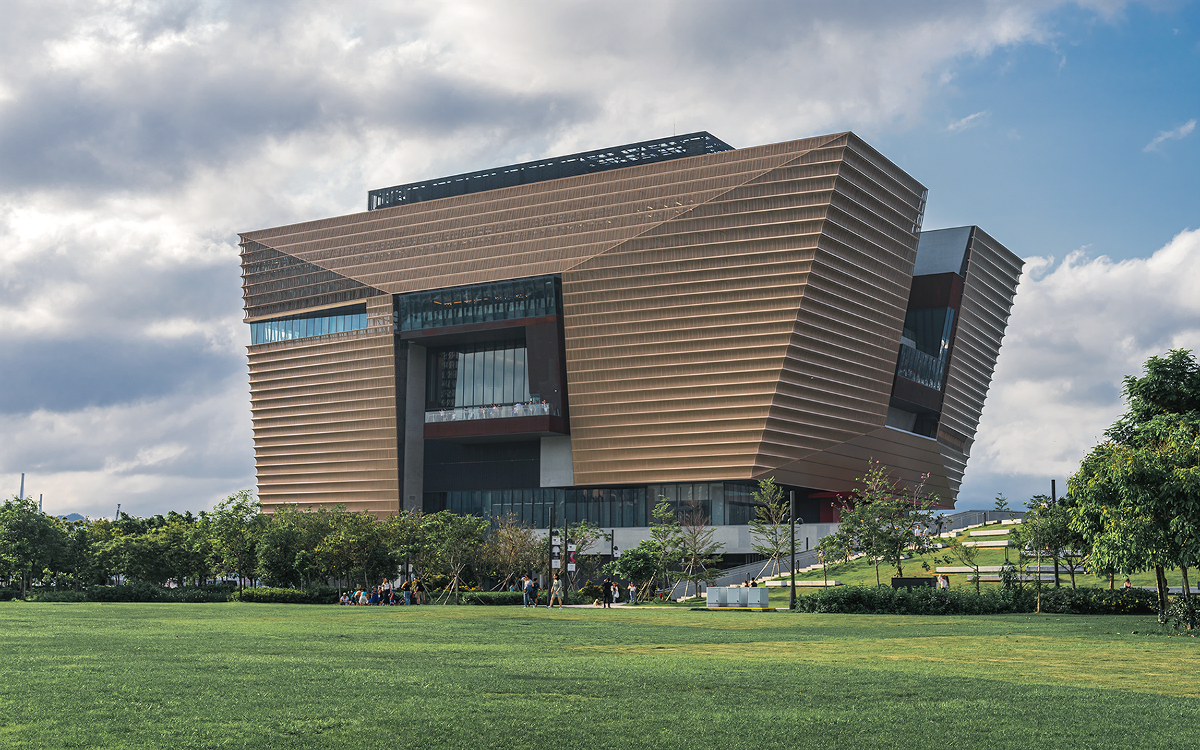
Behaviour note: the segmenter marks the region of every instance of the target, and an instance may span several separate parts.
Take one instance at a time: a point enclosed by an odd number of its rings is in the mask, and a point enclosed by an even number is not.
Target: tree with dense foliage
[[[784,498],[782,489],[771,477],[759,481],[758,486],[752,496],[755,503],[755,515],[749,522],[753,551],[767,560],[759,573],[761,577],[770,567],[772,575],[777,575],[780,571],[781,560],[789,553],[791,540],[789,503]]]
[[[40,577],[44,569],[53,568],[64,555],[66,538],[62,530],[54,520],[41,512],[36,501],[32,497],[20,498],[15,495],[0,507],[0,568],[6,575],[19,577],[22,598],[26,597],[31,580],[36,576]]]
[[[908,555],[919,556],[937,549],[938,543],[931,530],[945,521],[935,509],[937,496],[925,494],[923,481],[915,486],[906,486],[892,478],[887,468],[877,461],[871,461],[865,476],[859,479],[860,486],[852,497],[842,502],[840,527],[824,550],[835,559],[847,559],[850,554],[862,554],[895,567],[897,577],[903,577],[903,558]],[[840,558],[835,555],[840,552],[845,554]]]
[[[1166,612],[1168,601],[1165,569],[1179,567],[1188,592],[1188,570],[1200,562],[1200,366],[1190,351],[1174,350],[1164,357],[1152,357],[1146,362],[1143,377],[1126,376],[1123,390],[1128,406],[1126,413],[1106,432],[1107,441],[1095,447],[1082,462],[1079,470],[1068,482],[1071,510],[1070,527],[1087,541],[1096,567],[1128,574],[1152,568],[1158,585],[1160,612]]]
[[[213,561],[223,573],[237,576],[240,590],[245,580],[255,577],[257,562],[257,544],[260,530],[265,524],[265,520],[260,514],[261,505],[249,490],[241,490],[220,501],[208,517],[207,531],[212,543]]]
[[[605,565],[602,572],[608,575],[616,575],[626,580],[635,582],[638,587],[638,598],[644,600],[652,597],[653,581],[660,567],[653,540],[642,540],[637,547],[624,549],[618,558]]]

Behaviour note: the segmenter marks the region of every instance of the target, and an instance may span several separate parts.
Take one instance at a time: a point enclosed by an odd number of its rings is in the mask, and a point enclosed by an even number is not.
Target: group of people
[[[343,592],[340,597],[339,604],[349,606],[372,606],[420,605],[428,603],[427,589],[423,581],[418,577],[403,580],[398,590],[389,585],[385,586],[373,587],[368,590],[359,585],[354,592]]]
[[[523,574],[519,583],[509,587],[513,591],[518,585],[523,595],[523,606],[526,608],[539,606],[540,596],[542,589],[537,579],[527,574]],[[621,588],[619,583],[610,578],[605,577],[601,586],[601,598],[594,603],[607,608],[613,604],[621,602]],[[559,574],[555,574],[552,580],[546,609],[554,608],[556,602],[559,609],[565,605],[565,585]],[[627,587],[628,597],[627,602],[636,602],[638,588],[632,580]]]
[[[493,404],[489,406],[477,406],[453,408],[448,410],[443,408],[435,415],[431,415],[434,422],[445,422],[497,418],[510,416],[514,417],[527,416],[543,416],[550,415],[551,410],[548,402],[544,399],[539,401],[531,399],[527,402],[520,402],[509,405]]]

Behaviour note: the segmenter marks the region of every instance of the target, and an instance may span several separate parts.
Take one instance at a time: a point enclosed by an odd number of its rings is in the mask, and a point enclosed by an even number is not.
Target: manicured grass
[[[0,603],[0,746],[22,748],[114,747],[223,748],[297,747],[608,748],[807,747],[830,748],[1177,748],[1193,746],[1200,717],[1200,654],[1195,638],[1160,636],[1152,617],[1009,616],[961,618],[811,615],[780,613],[710,613],[642,608],[543,610],[496,607],[349,608],[332,606],[229,604],[50,604]]]
[[[860,558],[849,562],[828,566],[828,580],[838,580],[847,585],[876,585],[875,566]],[[949,551],[944,549],[931,554],[904,561],[903,568],[906,576],[934,576],[937,566],[963,566],[959,561],[946,562],[934,559],[945,557]],[[1004,550],[1000,548],[981,548],[977,560],[979,566],[998,566],[1005,563]],[[1090,575],[1076,572],[1076,586],[1107,588],[1109,584],[1107,576]],[[1011,524],[995,524],[961,532],[959,536],[965,541],[974,540],[1002,539],[1005,537],[970,537],[970,531],[1011,529]],[[1156,586],[1153,571],[1131,575],[1132,586]],[[952,587],[974,587],[968,573],[947,574]],[[879,583],[889,585],[895,569],[882,563],[879,568]],[[822,570],[818,569],[797,575],[797,580],[820,581],[824,578]],[[1182,576],[1178,570],[1169,570],[1167,576],[1169,586],[1182,586]],[[1060,586],[1071,586],[1069,573],[1065,567],[1060,568]],[[1009,548],[1009,558],[1015,565],[1018,557],[1016,548]],[[997,582],[982,582],[980,587],[999,586]],[[798,594],[811,593],[818,589],[798,589]],[[1115,586],[1121,586],[1124,576],[1115,579]],[[922,561],[929,566],[929,570],[923,570]],[[1191,585],[1196,587],[1195,573]],[[1052,565],[1051,561],[1044,561],[1043,565]],[[983,575],[996,575],[991,571]],[[1033,560],[1029,565],[1037,565]],[[1051,581],[1044,585],[1054,585]]]

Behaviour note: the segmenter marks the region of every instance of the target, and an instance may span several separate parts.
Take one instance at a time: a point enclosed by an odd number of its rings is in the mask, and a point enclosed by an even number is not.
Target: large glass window
[[[557,277],[545,276],[528,279],[523,279],[401,295],[397,297],[397,311],[400,330],[405,331],[557,314],[560,294],[560,282]]]
[[[460,345],[455,347],[430,351],[427,375],[427,409],[453,409],[479,407],[509,407],[530,403],[530,396],[526,371],[526,349],[523,341],[507,341]],[[512,410],[506,409],[505,416],[513,416]]]
[[[360,304],[330,310],[326,310],[263,321],[250,324],[252,344],[258,344],[299,339],[364,329],[368,327],[366,309],[366,305]]]

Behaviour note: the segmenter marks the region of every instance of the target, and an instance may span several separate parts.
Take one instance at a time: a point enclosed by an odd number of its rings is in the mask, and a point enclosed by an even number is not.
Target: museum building
[[[850,132],[741,149],[701,132],[369,191],[367,212],[240,234],[258,493],[264,509],[342,505],[382,516],[414,508],[496,516],[511,512],[535,526],[586,519],[606,528],[644,528],[657,497],[703,509],[717,526],[744,526],[752,515],[755,482],[769,476],[796,493],[806,523],[836,523],[836,496],[852,491],[873,458],[907,483],[920,480],[950,508],[960,487],[1023,262],[976,226],[921,232],[927,189]]]

